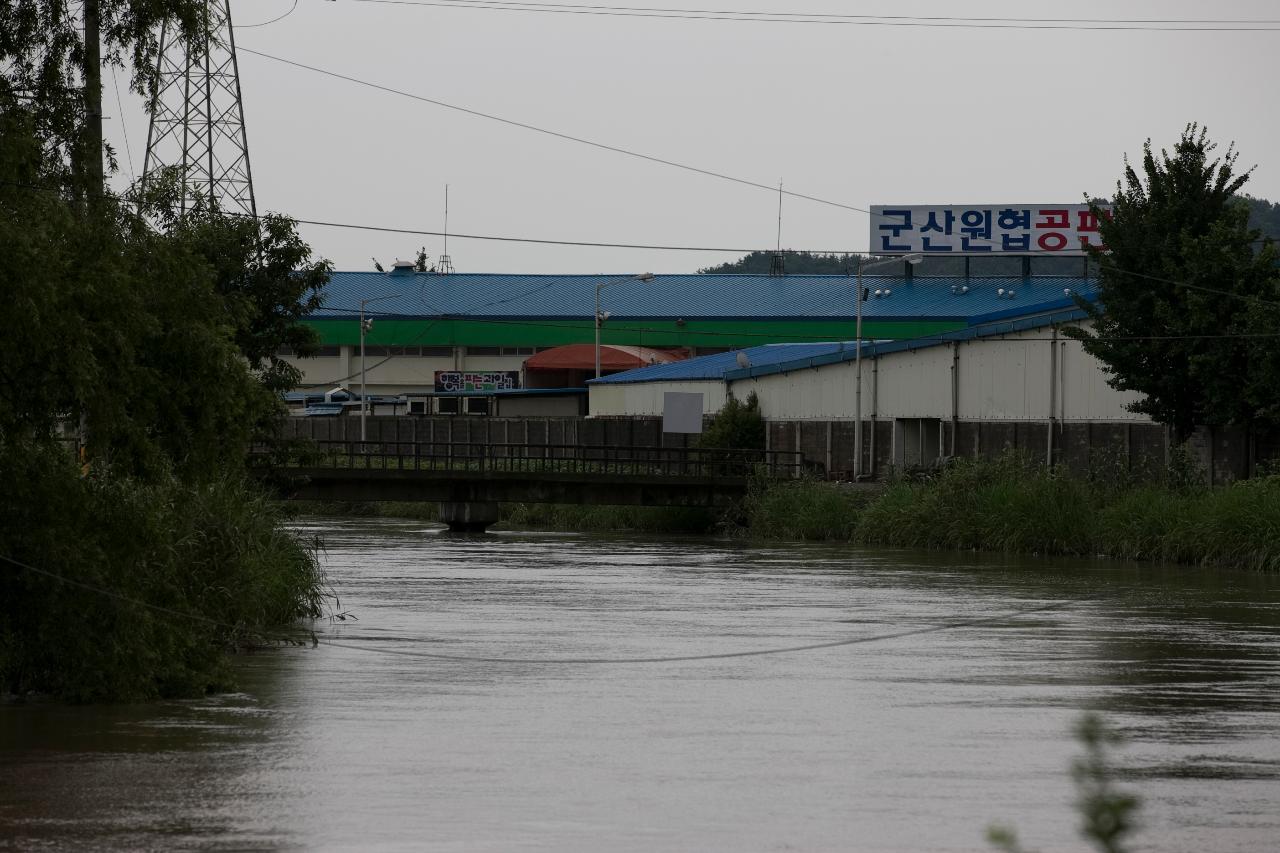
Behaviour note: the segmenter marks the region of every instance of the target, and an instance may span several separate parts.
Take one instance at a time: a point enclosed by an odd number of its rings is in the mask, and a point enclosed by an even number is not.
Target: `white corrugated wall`
[[[723,406],[726,399],[726,384],[719,380],[707,380],[691,381],[677,381],[633,383],[612,383],[600,385],[589,385],[589,414],[594,417],[625,416],[662,416],[664,405],[663,394],[668,391],[690,393],[699,393],[703,395],[704,414],[713,414]]]

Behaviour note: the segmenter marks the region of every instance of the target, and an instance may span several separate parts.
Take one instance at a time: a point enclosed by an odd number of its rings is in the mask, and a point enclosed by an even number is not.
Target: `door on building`
[[[907,471],[933,467],[937,465],[942,456],[942,423],[940,419],[922,418],[901,418],[894,421],[894,464],[898,471]]]

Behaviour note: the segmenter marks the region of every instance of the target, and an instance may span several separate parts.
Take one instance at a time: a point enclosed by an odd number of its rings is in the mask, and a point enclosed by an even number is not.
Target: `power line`
[[[452,238],[594,248],[611,248],[668,251],[720,253],[751,253],[769,250],[720,247],[689,246],[567,240],[509,236],[470,234],[448,232],[447,236]],[[447,232],[302,219],[294,219],[297,223],[316,226],[422,236],[445,236]],[[787,252],[804,251],[814,254],[849,254],[848,249],[825,251],[788,249]]]
[[[121,132],[125,145],[130,172],[131,179],[136,181],[136,177],[129,139],[129,135],[127,127],[124,121],[124,110],[120,93],[118,86],[118,80],[114,66],[111,66],[111,72],[112,80],[117,102],[119,112]]]
[[[653,19],[891,27],[906,28],[1183,32],[1266,32],[1280,30],[1276,20],[1110,19],[976,18],[938,16],[885,16],[691,9],[499,2],[495,0],[352,0],[358,2],[388,5],[587,16]]]
[[[365,87],[466,114],[579,144],[734,183],[778,193],[777,187],[599,142],[431,98],[274,55],[238,45],[238,51]],[[784,195],[855,212],[871,214],[869,209],[784,189]]]
[[[872,216],[876,215],[868,208],[798,192],[604,143],[599,142],[420,95],[241,46],[240,51],[298,68],[377,90],[583,145],[766,191]],[[768,251],[702,247],[652,246],[637,244],[547,240],[542,239],[469,235],[449,235],[463,238],[608,248],[621,248],[681,251],[738,252]],[[443,232],[296,219],[300,223],[326,227],[335,227],[409,234],[420,236],[443,236]],[[1032,250],[1020,253],[1037,257],[1078,257],[1047,250]],[[997,244],[995,238],[970,238],[984,243]],[[834,250],[826,254],[849,254],[850,250]],[[963,254],[947,253],[936,257],[961,257]],[[866,253],[875,254],[869,247]]]
[[[668,336],[682,334],[740,339],[744,338],[793,339],[797,342],[813,342],[813,333],[797,334],[741,331],[735,332],[707,330],[691,332],[663,328],[628,325],[625,331]],[[516,326],[527,328],[535,321],[539,329],[560,329],[580,331],[591,321],[588,317],[578,324],[482,317],[464,314],[433,317],[430,322],[434,325],[441,322],[460,321],[481,325]],[[1263,339],[1280,338],[1280,332],[1267,333],[1224,333],[1193,335],[1153,335],[1100,337],[1095,339],[1108,341],[1235,339]],[[954,333],[931,334],[898,339],[893,341],[930,342],[935,343],[952,341]],[[802,318],[817,322],[852,322],[852,315]],[[417,318],[407,318],[402,314],[365,311],[366,315],[383,316],[389,319],[406,319],[411,321]],[[1033,341],[1064,340],[1060,338],[1019,336],[1018,340]],[[901,322],[902,317],[871,318],[879,322]],[[351,310],[322,307],[320,311],[348,312]],[[970,328],[981,329],[985,323]],[[1280,303],[1266,303],[1272,306],[1280,306]],[[876,342],[871,340],[865,340],[868,345]],[[331,383],[317,383],[314,387]],[[341,319],[353,319],[345,315]],[[386,360],[399,356],[387,356]],[[1065,307],[1059,310],[1071,310]]]
[[[293,4],[287,12],[275,18],[262,22],[250,24],[244,24],[234,25],[234,29],[242,29],[264,27],[278,22],[287,18],[295,12],[298,8],[299,0],[293,0]]]
[[[324,644],[335,648],[436,660],[493,664],[542,665],[614,665],[694,662],[786,654],[871,643],[998,623],[1021,616],[1061,609],[1088,598],[1064,601],[1006,612],[1001,614],[882,634],[794,646],[740,651],[689,655],[618,658],[516,658],[461,655],[412,651],[331,640],[326,640]],[[188,619],[235,631],[243,630],[243,626],[237,626],[197,614],[175,610],[128,596],[104,587],[75,580],[1,554],[0,559],[16,567],[111,599],[128,603],[170,616]],[[263,638],[278,642],[297,643],[295,638],[252,632]],[[387,637],[390,641],[437,643],[437,640],[407,637]],[[314,648],[323,635],[309,631]]]
[[[491,241],[514,242],[595,248],[619,248],[664,251],[690,251],[740,254],[767,253],[772,250],[761,249],[597,242],[473,234],[451,234],[459,238]],[[1201,291],[1269,305],[1280,304],[1264,298],[1217,289],[1130,270],[1116,269],[1117,273]],[[442,236],[444,232],[304,219],[286,216],[298,224],[421,236]],[[877,254],[844,249],[819,250],[813,249],[784,249],[787,254],[840,255]],[[42,186],[0,179],[2,185],[47,192],[60,195],[66,192],[64,186]],[[1027,251],[1011,257],[1026,256],[1078,260],[1084,256],[1045,251]],[[948,254],[926,255],[940,260],[970,257],[989,260],[1001,259],[1000,255],[983,254]],[[1274,238],[1264,237],[1250,243],[1274,244]],[[228,217],[242,214],[227,213]],[[768,188],[774,193],[778,188]]]
[[[435,660],[492,664],[527,665],[625,665],[696,662],[788,654],[866,644],[999,623],[1016,617],[1057,610],[1086,599],[1063,601],[1008,612],[994,616],[954,621],[942,624],[875,635],[785,647],[727,652],[669,656],[601,658],[518,658],[423,652],[405,649],[384,648],[338,641],[325,640],[324,644],[333,647]],[[414,638],[387,638],[398,641]]]

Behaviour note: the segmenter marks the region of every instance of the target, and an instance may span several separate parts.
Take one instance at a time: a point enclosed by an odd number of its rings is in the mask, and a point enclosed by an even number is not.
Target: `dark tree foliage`
[[[100,156],[104,152],[86,151],[86,126],[83,88],[85,49],[81,3],[68,0],[4,0],[0,10],[0,99],[21,103],[34,120],[36,133],[51,151],[62,155],[66,169],[87,156]],[[132,89],[148,97],[152,96],[160,26],[194,38],[206,31],[205,0],[99,0],[100,42],[104,62],[123,68],[126,61],[133,70]],[[107,150],[108,159],[114,162],[113,152]]]
[[[329,264],[314,260],[286,217],[230,218],[204,206],[179,218],[165,202],[170,187],[161,180],[139,209],[88,180],[90,156],[81,89],[84,53],[79,20],[58,0],[12,0],[0,7],[0,298],[11,313],[0,343],[0,682],[0,693],[44,692],[78,700],[129,699],[196,693],[227,684],[223,651],[296,618],[320,615],[321,581],[313,555],[281,527],[272,507],[246,478],[247,449],[283,412],[277,392],[296,376],[275,356],[282,345],[304,350],[312,338],[296,321],[313,306]],[[162,20],[182,29],[198,26],[199,0],[101,0],[106,57],[128,55],[143,69],[154,46],[153,26]],[[77,436],[88,439],[84,458],[75,454]]]
[[[1172,151],[1154,151],[1148,140],[1139,172],[1126,160],[1124,176],[1118,183],[1111,217],[1100,216],[1101,234],[1108,251],[1093,253],[1100,270],[1100,305],[1082,303],[1093,322],[1092,333],[1074,330],[1088,352],[1108,365],[1112,387],[1144,395],[1132,408],[1172,427],[1179,440],[1187,438],[1197,424],[1242,424],[1275,423],[1274,384],[1280,374],[1265,372],[1265,365],[1275,362],[1276,339],[1239,337],[1256,332],[1263,316],[1273,329],[1280,316],[1274,246],[1248,227],[1248,206],[1233,200],[1250,175],[1236,171],[1237,153],[1232,146],[1219,158],[1203,127],[1189,124]]]
[[[721,449],[765,449],[765,424],[761,414],[757,395],[753,391],[743,402],[732,396],[714,417],[698,441],[699,447]]]
[[[855,274],[859,256],[852,254],[818,254],[807,252],[784,251],[784,262],[786,275],[796,274],[850,275]],[[744,256],[739,260],[697,270],[702,274],[770,274],[773,252],[756,251]]]

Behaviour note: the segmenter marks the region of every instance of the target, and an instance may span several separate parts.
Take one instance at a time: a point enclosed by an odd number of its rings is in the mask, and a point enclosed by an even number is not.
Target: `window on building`
[[[467,348],[467,354],[474,356],[531,356],[538,350],[531,346],[473,346]]]
[[[454,350],[452,346],[424,346],[420,348],[422,357],[441,358],[453,358]]]
[[[320,346],[316,348],[311,357],[337,357],[340,353],[340,347],[336,346]],[[275,354],[279,357],[299,357],[294,349],[289,346],[281,346]]]

